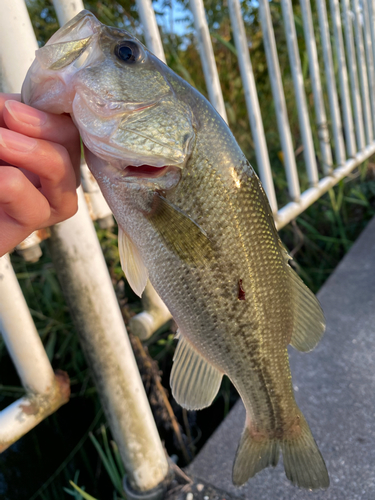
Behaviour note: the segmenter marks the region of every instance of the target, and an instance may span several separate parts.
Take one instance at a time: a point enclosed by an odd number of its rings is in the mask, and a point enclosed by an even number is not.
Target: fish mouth
[[[164,176],[168,172],[172,170],[176,170],[176,167],[170,166],[157,167],[149,165],[141,165],[139,166],[128,166],[124,169],[122,173],[124,177],[151,178],[158,178]]]

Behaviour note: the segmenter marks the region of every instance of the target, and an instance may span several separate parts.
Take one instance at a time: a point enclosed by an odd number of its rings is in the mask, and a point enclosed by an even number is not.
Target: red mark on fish
[[[242,285],[242,279],[240,279],[238,283],[239,288],[238,293],[238,299],[241,300],[245,300],[245,292]]]

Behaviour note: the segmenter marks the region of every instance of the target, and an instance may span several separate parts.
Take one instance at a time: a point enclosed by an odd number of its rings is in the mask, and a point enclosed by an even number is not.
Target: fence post
[[[143,492],[155,488],[166,478],[168,471],[168,462],[155,425],[117,301],[100,246],[84,200],[83,190],[79,189],[79,211],[74,217],[51,228],[51,238],[47,240],[60,283],[72,314],[86,359],[93,373],[95,382],[107,419],[128,473],[129,482],[132,489]]]

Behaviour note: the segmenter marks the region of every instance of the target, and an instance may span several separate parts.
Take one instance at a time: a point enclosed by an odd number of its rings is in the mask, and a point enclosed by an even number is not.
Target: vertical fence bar
[[[226,122],[228,122],[224,101],[222,93],[212,45],[210,35],[203,3],[203,0],[190,0],[189,3],[193,14],[195,27],[197,34],[200,55],[202,62],[205,80],[209,97],[211,103]]]
[[[355,141],[353,119],[351,105],[349,94],[348,77],[345,56],[343,39],[341,22],[340,11],[338,0],[330,0],[331,12],[335,43],[337,57],[341,99],[344,121],[347,156],[350,158],[354,157],[356,150],[356,145]]]
[[[166,63],[165,55],[159,31],[157,24],[154,10],[152,6],[151,0],[136,0],[137,7],[140,18],[147,47],[161,60]]]
[[[25,3],[19,0],[12,2],[5,0],[0,0],[0,7],[1,11],[0,20],[0,45],[1,55],[0,64],[0,91],[6,93],[19,93],[26,73],[34,58],[35,51],[38,47],[31,24],[23,21],[29,19]],[[36,235],[21,243],[23,248],[17,247],[26,260],[32,261],[41,255],[41,250],[39,246],[40,239]],[[12,34],[18,29],[18,43],[12,43]],[[24,47],[21,58],[19,52],[20,47]],[[22,22],[22,29],[18,28]]]
[[[370,101],[368,81],[366,72],[364,51],[364,47],[360,14],[358,0],[353,0],[353,4],[355,36],[359,78],[360,82],[362,102],[362,107],[364,119],[366,142],[368,146],[373,140],[373,123],[370,110]]]
[[[10,2],[7,0],[0,0],[0,7],[1,11],[0,20],[1,65],[2,88],[2,92],[11,93],[20,92],[26,73],[34,59],[38,46],[28,14],[26,6],[23,0],[13,0]],[[15,31],[17,32],[17,43],[12,42]],[[18,52],[22,46],[22,56]]]
[[[292,5],[290,0],[281,0],[282,11],[284,20],[288,51],[295,92],[296,96],[297,110],[299,119],[300,131],[304,148],[304,155],[308,177],[311,186],[315,186],[319,180],[313,141],[307,105],[300,58]]]
[[[357,65],[355,54],[352,21],[352,13],[350,10],[349,0],[342,0],[341,5],[342,5],[343,21],[345,32],[346,52],[348,61],[350,84],[351,90],[355,124],[355,128],[358,148],[360,151],[364,149],[365,145],[365,136],[363,118],[362,106],[359,87]]]
[[[35,326],[8,256],[3,256],[0,260],[0,328],[5,344],[19,375],[22,385],[35,394],[48,392],[53,385],[54,373],[38,333]]]
[[[319,21],[322,44],[327,86],[331,115],[335,149],[335,157],[337,165],[343,165],[345,162],[345,151],[342,130],[342,126],[337,93],[336,88],[335,74],[334,73],[329,28],[325,0],[317,0],[317,6]]]
[[[273,213],[276,214],[278,209],[271,169],[259,103],[252,66],[250,58],[245,29],[239,0],[229,0],[228,4],[232,27],[233,36],[237,50],[239,66],[244,89],[247,110],[251,127],[260,178],[267,195]]]
[[[369,17],[370,21],[371,41],[374,69],[375,67],[375,0],[368,0]]]
[[[363,26],[364,42],[366,63],[369,86],[370,98],[373,129],[375,135],[375,91],[374,68],[374,62],[372,56],[371,37],[371,33],[369,23],[370,21],[369,16],[368,5],[366,1],[362,1],[362,12]]]
[[[262,27],[265,50],[273,97],[275,102],[275,107],[278,126],[284,158],[289,194],[293,201],[298,201],[300,197],[300,189],[296,164],[287,111],[283,89],[274,33],[268,0],[259,0],[259,10]]]
[[[168,472],[168,465],[137,367],[111,281],[98,240],[85,203],[82,190],[79,190],[79,210],[74,217],[50,229],[52,233],[49,243],[51,253],[56,271],[75,323],[86,358],[93,373],[97,389],[106,415],[129,477],[131,487],[137,491],[146,491],[155,487],[164,480]]]
[[[330,142],[330,138],[324,103],[317,53],[316,42],[313,26],[310,0],[300,0],[303,21],[305,41],[308,54],[310,76],[314,99],[314,103],[320,148],[323,162],[323,172],[327,175],[331,174],[333,163]]]

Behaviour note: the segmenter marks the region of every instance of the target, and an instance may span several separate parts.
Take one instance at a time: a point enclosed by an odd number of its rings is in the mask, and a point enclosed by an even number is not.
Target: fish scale
[[[265,194],[257,176],[243,154],[226,124],[204,97],[160,61],[129,33],[102,25],[90,12],[84,10],[64,27],[39,51],[27,75],[22,91],[23,101],[40,109],[57,113],[70,112],[84,142],[86,160],[119,224],[119,249],[123,268],[129,283],[137,294],[141,295],[148,277],[176,320],[179,331],[171,375],[172,394],[183,407],[196,410],[210,405],[219,390],[223,374],[227,375],[237,389],[245,405],[247,417],[233,466],[233,483],[239,486],[265,467],[275,466],[282,450],[286,477],[298,486],[310,489],[325,488],[330,484],[326,467],[306,421],[294,398],[287,349],[289,343],[301,352],[314,349],[324,332],[324,317],[318,302],[289,265],[289,257],[279,238]]]

